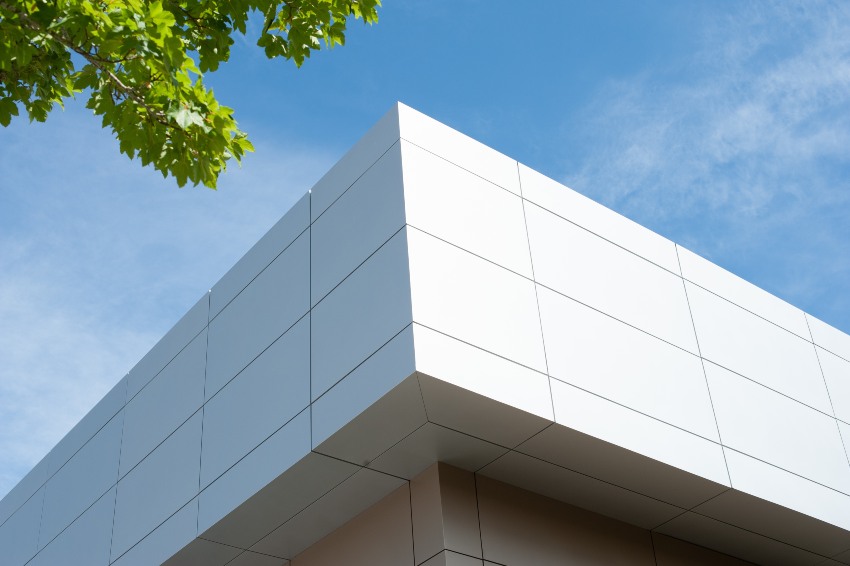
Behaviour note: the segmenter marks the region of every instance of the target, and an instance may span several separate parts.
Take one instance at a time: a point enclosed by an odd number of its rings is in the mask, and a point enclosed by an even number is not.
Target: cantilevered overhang
[[[282,564],[438,460],[653,530],[763,564],[850,563],[850,469],[844,444],[850,436],[850,337],[627,219],[399,103],[223,277],[81,423],[0,504],[0,541],[12,564],[54,564],[58,559],[85,564]]]

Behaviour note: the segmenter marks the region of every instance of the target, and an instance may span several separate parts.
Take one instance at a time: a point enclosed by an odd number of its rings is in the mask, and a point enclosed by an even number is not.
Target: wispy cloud
[[[74,102],[66,112],[54,115],[46,124],[34,126],[22,123],[4,131],[0,159],[0,413],[0,498],[114,385],[194,302],[304,193],[336,157],[326,151],[273,141],[258,128],[252,128],[258,153],[247,158],[245,168],[228,171],[218,192],[200,188],[176,189],[172,182],[118,154],[115,142],[80,105]]]
[[[609,83],[584,112],[586,118],[571,126],[571,137],[584,140],[589,151],[575,160],[563,175],[568,184],[712,258],[724,258],[727,266],[805,308],[822,304],[821,315],[850,327],[850,309],[840,288],[823,289],[823,282],[809,273],[838,273],[836,280],[850,281],[850,112],[850,4],[810,1],[745,3],[727,14],[708,17],[698,51],[681,59],[675,68],[653,69],[626,80]],[[777,273],[783,263],[786,274]]]

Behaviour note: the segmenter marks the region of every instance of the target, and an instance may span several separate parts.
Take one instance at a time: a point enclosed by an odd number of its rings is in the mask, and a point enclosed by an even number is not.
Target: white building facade
[[[662,237],[454,130],[399,104],[371,129],[174,327],[0,503],[0,563],[12,566],[187,564],[253,566],[348,564],[454,566],[548,564],[850,564],[850,337]]]

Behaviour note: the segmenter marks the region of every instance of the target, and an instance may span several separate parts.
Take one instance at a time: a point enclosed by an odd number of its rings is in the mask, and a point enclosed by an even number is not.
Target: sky
[[[300,70],[283,61],[271,61],[247,38],[239,38],[230,62],[205,78],[251,138],[257,150],[224,174],[217,189],[183,188],[119,154],[117,142],[84,107],[85,98],[72,101],[41,124],[18,120],[0,132],[0,498],[12,488],[70,429],[397,99],[598,201],[707,258],[847,333],[850,327],[850,3],[821,1],[622,1],[384,0],[377,25],[351,24],[346,45],[315,54]]]

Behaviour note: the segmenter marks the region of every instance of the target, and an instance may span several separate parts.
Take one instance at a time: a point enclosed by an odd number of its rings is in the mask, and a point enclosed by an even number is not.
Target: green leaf
[[[5,127],[10,124],[12,116],[17,116],[19,112],[17,105],[11,98],[0,99],[0,123]]]
[[[175,179],[180,187],[189,182],[215,188],[231,157],[239,164],[245,153],[255,150],[244,132],[239,129],[231,109],[221,105],[202,80],[202,73],[213,72],[229,59],[235,32],[244,34],[252,11],[265,19],[257,44],[269,58],[282,58],[300,66],[319,48],[344,45],[347,22],[353,17],[369,24],[377,20],[378,0],[118,0],[111,2],[87,0],[20,0],[0,3],[0,124],[7,127],[23,106],[30,120],[44,121],[53,107],[79,92],[88,91],[87,105],[116,136],[121,152]]]

